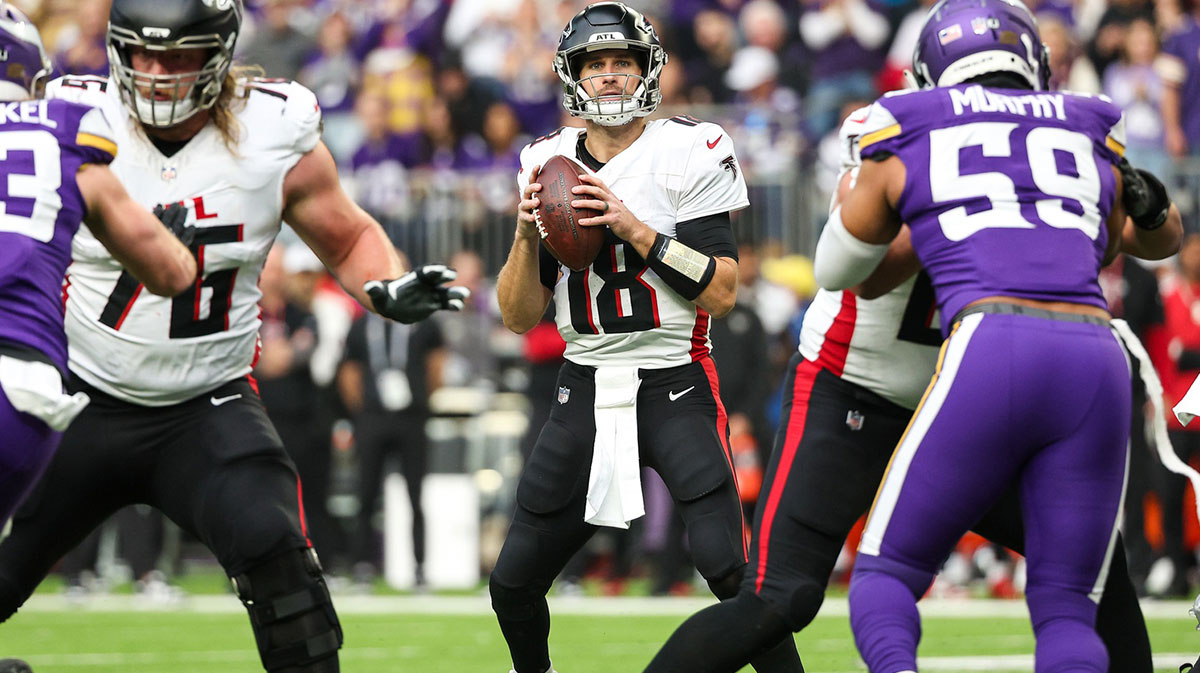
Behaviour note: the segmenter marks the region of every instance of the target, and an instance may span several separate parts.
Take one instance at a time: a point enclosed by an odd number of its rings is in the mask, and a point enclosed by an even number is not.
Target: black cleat
[[[27,662],[19,659],[2,659],[0,662],[0,673],[33,673],[31,668]]]

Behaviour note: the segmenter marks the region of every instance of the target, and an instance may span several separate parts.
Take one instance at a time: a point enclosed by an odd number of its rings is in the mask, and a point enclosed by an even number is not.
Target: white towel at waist
[[[586,522],[594,525],[628,529],[631,521],[645,514],[640,478],[640,464],[637,431],[637,397],[640,380],[637,367],[598,367],[595,374],[595,406],[594,411],[596,430],[584,517]]]
[[[0,385],[12,406],[17,410],[37,417],[53,429],[62,432],[89,402],[90,398],[82,391],[69,396],[64,392],[62,376],[54,366],[40,361],[29,361],[7,356],[0,356]]]

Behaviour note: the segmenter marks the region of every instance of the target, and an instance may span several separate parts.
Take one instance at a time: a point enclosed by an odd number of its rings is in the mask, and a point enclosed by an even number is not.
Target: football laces
[[[548,233],[543,224],[539,209],[534,207],[533,212],[535,223],[540,239],[545,239],[548,237]]]

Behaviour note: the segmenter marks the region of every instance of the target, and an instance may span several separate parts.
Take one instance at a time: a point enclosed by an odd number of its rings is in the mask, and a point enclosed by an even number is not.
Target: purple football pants
[[[1117,530],[1126,471],[1126,444],[1129,432],[1130,374],[1123,349],[1106,326],[1017,315],[973,314],[962,319],[944,346],[935,377],[892,458],[866,525],[850,589],[850,617],[856,643],[871,673],[915,672],[920,623],[916,603],[957,541],[1013,482],[1017,482],[1026,529],[1027,601],[1036,638],[1035,669],[1038,673],[1106,672],[1108,655],[1093,626]]]
[[[20,503],[26,497],[45,470],[59,443],[61,435],[34,416],[16,411],[0,389],[0,530],[12,516]]]

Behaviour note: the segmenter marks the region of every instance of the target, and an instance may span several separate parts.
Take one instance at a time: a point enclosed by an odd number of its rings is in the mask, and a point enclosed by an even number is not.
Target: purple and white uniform
[[[0,446],[0,526],[48,463],[61,431],[87,401],[64,396],[62,377],[67,365],[67,347],[61,296],[64,274],[71,261],[71,242],[87,209],[74,178],[84,164],[109,164],[117,153],[111,130],[100,111],[64,101],[33,100],[0,103],[0,364],[0,433],[5,439]]]
[[[906,168],[906,183],[898,204],[900,218],[911,226],[913,246],[934,286],[947,338],[933,379],[892,460],[869,516],[850,593],[852,624],[860,651],[872,673],[915,672],[919,619],[915,605],[956,540],[1014,483],[1018,484],[1026,524],[1027,598],[1037,640],[1036,671],[1107,670],[1107,654],[1092,625],[1116,535],[1126,467],[1130,375],[1123,350],[1103,319],[1037,310],[962,312],[969,303],[993,295],[1106,307],[1097,279],[1108,241],[1106,222],[1116,198],[1113,167],[1124,148],[1122,113],[1105,99],[1068,94],[959,85],[886,96],[873,105],[859,142],[864,160],[898,157]]]

